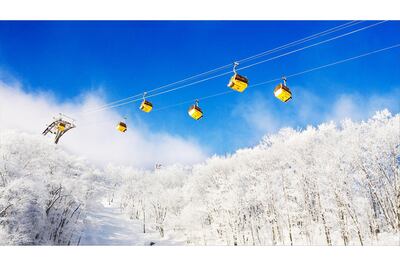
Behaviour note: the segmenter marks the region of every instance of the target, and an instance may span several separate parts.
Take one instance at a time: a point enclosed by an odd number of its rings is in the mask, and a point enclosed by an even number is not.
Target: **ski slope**
[[[112,204],[105,201],[97,202],[91,206],[88,212],[86,225],[79,245],[102,245],[106,246],[110,245],[117,246],[128,246],[137,245],[141,246],[154,244],[155,245],[178,245],[179,242],[168,239],[160,239],[159,234],[154,231],[146,229],[146,233],[143,233],[143,227],[140,221],[130,219],[123,213],[122,213],[120,208]]]

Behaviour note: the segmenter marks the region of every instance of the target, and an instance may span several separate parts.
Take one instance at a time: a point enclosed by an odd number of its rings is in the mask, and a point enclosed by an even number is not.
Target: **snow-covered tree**
[[[277,134],[266,136],[259,145],[253,148],[239,150],[234,155],[212,157],[205,162],[194,166],[190,170],[178,166],[152,171],[144,171],[133,181],[126,183],[122,182],[116,190],[121,192],[121,200],[132,193],[140,195],[148,202],[147,208],[149,226],[160,229],[161,238],[166,233],[180,233],[189,244],[255,245],[283,245],[310,244],[341,245],[360,245],[393,242],[399,232],[399,162],[400,146],[399,131],[400,115],[393,116],[385,110],[378,113],[368,121],[357,123],[347,120],[338,125],[333,122],[322,124],[317,127],[310,126],[303,130],[283,129]]]
[[[74,158],[55,146],[48,143],[39,137],[13,132],[0,134],[0,174],[1,178],[0,189],[0,244],[30,245],[44,244],[61,245],[74,245],[79,244],[81,234],[84,224],[86,204],[92,199],[98,177],[95,170],[81,160]]]
[[[130,167],[110,165],[103,168],[92,166],[82,159],[75,158],[61,148],[35,136],[13,132],[1,132],[0,138],[0,244],[33,245],[41,244],[64,245],[79,245],[82,233],[90,222],[87,218],[88,208],[94,213],[99,203],[118,209],[127,216],[128,223],[141,224],[137,234],[156,234],[158,239],[179,239],[188,244],[207,245],[352,245],[399,244],[400,222],[400,115],[392,115],[384,109],[367,121],[355,123],[348,119],[339,124],[331,122],[314,127],[309,125],[305,130],[283,129],[276,134],[265,136],[259,145],[224,156],[214,156],[202,163],[191,166],[172,165],[147,169],[135,169]]]

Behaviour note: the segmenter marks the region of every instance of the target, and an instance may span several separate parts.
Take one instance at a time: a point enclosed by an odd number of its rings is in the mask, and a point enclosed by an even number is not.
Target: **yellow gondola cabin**
[[[237,75],[236,68],[239,64],[240,63],[236,62],[234,64],[233,70],[234,74],[231,78],[227,86],[238,92],[243,92],[248,86],[248,79],[245,77],[238,74]]]
[[[127,127],[126,123],[122,122],[121,122],[119,123],[118,123],[117,127],[116,127],[118,131],[123,132],[123,133],[127,131]]]
[[[64,131],[66,126],[66,124],[61,122],[60,122],[57,127],[58,131]]]
[[[152,110],[153,106],[152,103],[146,100],[143,100],[140,106],[140,110],[142,110],[144,112],[148,113]]]
[[[283,102],[288,102],[291,98],[292,100],[292,94],[290,90],[286,85],[286,78],[283,78],[283,83],[281,83],[275,87],[274,92],[275,97],[282,101]]]
[[[153,106],[151,102],[147,101],[145,98],[147,94],[147,92],[144,92],[143,96],[143,100],[140,106],[140,110],[142,110],[144,112],[148,113],[152,110]]]
[[[231,78],[228,84],[228,87],[232,88],[234,90],[239,92],[243,92],[248,86],[248,79],[245,77],[238,74],[234,74]]]
[[[198,105],[198,100],[196,100],[196,103],[189,108],[188,113],[193,119],[198,120],[203,117],[203,113],[201,109]]]
[[[76,127],[74,123],[74,119],[71,118],[64,115],[60,113],[58,118],[54,118],[54,120],[49,126],[48,124],[46,128],[42,133],[43,135],[47,135],[49,133],[55,134],[55,136],[54,143],[57,144],[62,136],[71,129]]]

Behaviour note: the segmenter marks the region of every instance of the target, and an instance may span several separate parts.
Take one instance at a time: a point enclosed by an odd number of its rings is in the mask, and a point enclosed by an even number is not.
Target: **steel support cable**
[[[366,22],[364,21],[352,21],[347,23],[346,23],[327,30],[310,36],[304,38],[290,43],[286,45],[281,46],[268,51],[262,52],[258,54],[239,60],[237,60],[238,62],[243,63],[247,61],[253,60],[257,58],[262,57],[275,52],[278,51],[306,42],[338,31],[342,30],[346,28],[354,26],[361,23]]]
[[[333,37],[326,40],[322,41],[300,48],[294,50],[262,61],[246,66],[236,69],[241,70],[249,68],[259,64],[268,62],[288,55],[310,48],[344,37],[361,31],[382,24],[388,21],[381,21],[376,23],[375,23],[362,28],[357,29],[350,32]],[[176,87],[157,93],[147,96],[147,98],[151,98],[168,93],[190,86],[204,82],[213,79],[224,76],[233,72],[230,71],[226,72],[200,80],[191,83]],[[137,99],[131,100],[117,104],[98,109],[89,113],[94,113],[114,108],[142,100],[141,97]]]
[[[299,72],[291,74],[285,76],[288,77],[293,77],[301,75],[315,71],[325,68],[340,64],[354,60],[365,57],[370,55],[400,47],[400,43],[390,46],[369,52],[359,55],[344,59],[330,63],[320,66],[312,68]],[[181,102],[163,107],[155,109],[151,112],[161,111],[186,104],[192,103],[196,100],[201,100],[199,101],[205,100],[216,97],[236,92],[232,90],[224,91],[214,94]],[[249,88],[255,87],[275,82],[282,80],[282,78],[281,77],[254,84],[248,87]],[[90,126],[93,124],[97,124],[101,123],[102,124],[109,123],[109,121],[105,121],[103,122],[97,122],[86,124],[82,127]]]
[[[301,44],[320,37],[342,30],[346,28],[351,27],[364,22],[365,21],[351,21],[346,23],[329,29],[295,41],[263,52],[243,59],[237,60],[239,62],[244,62],[268,55],[269,54],[297,45]],[[158,87],[146,92],[151,93],[183,82],[216,72],[218,71],[232,66],[231,62],[230,64],[225,65],[190,77],[171,83]],[[144,92],[138,94],[114,101],[99,107],[92,110],[86,111],[87,114],[91,113],[103,108],[142,96]]]
[[[298,76],[325,68],[340,64],[354,60],[374,54],[388,50],[400,47],[400,43],[391,46],[376,50],[356,56],[334,62],[320,66],[309,69],[289,75],[285,75],[286,78]],[[200,100],[204,100],[236,92],[232,90],[228,90],[230,91],[225,91],[210,95],[199,98],[193,99],[159,108],[153,110],[153,112],[164,110],[185,104],[191,103],[196,99]],[[277,78],[251,85],[248,88],[256,87],[262,85],[263,85],[282,80],[282,78]]]
[[[267,59],[257,62],[240,68],[237,70],[241,70],[249,68],[278,58],[292,54],[306,49],[332,41],[358,32],[381,24],[387,22],[387,20],[385,21],[381,21],[367,26],[359,29],[354,30],[350,32],[346,33],[330,38],[326,40],[322,41],[303,47],[286,53]]]

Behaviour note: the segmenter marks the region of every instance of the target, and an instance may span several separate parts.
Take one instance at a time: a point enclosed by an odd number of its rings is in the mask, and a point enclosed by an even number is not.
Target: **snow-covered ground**
[[[153,243],[157,245],[400,245],[399,224],[400,171],[399,114],[394,116],[383,110],[367,121],[358,123],[346,121],[339,125],[328,123],[302,130],[282,129],[278,134],[266,136],[259,145],[227,156],[213,156],[201,164],[190,166],[170,165],[155,169],[136,169],[131,167],[111,165],[104,167],[96,166],[67,152],[62,146],[49,143],[45,137],[17,132],[0,132],[0,245],[149,245]]]
[[[178,245],[183,243],[166,238],[160,239],[159,233],[147,229],[147,233],[143,233],[143,226],[141,222],[131,219],[124,214],[119,207],[109,203],[104,200],[101,202],[97,202],[89,206],[85,227],[82,234],[80,245],[112,245],[116,246],[123,245],[127,246],[138,245]]]

